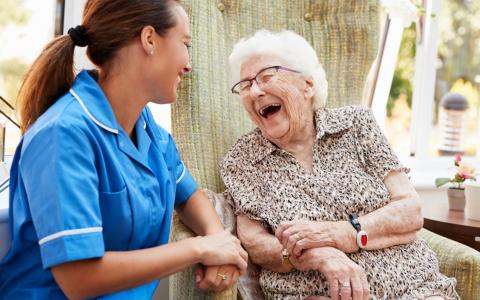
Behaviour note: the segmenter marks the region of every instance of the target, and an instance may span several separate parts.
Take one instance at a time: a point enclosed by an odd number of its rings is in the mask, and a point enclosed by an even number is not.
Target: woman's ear
[[[143,49],[147,55],[153,55],[156,49],[155,41],[154,38],[156,33],[155,29],[151,26],[149,25],[142,28],[140,39],[141,37],[141,44]]]
[[[316,92],[315,86],[315,82],[314,82],[313,78],[310,78],[306,80],[306,86],[304,92],[305,97],[308,99],[313,98]]]

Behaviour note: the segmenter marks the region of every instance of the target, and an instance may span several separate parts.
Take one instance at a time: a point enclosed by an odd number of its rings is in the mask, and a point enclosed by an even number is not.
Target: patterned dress
[[[227,154],[222,163],[222,177],[231,196],[236,213],[243,213],[253,219],[262,221],[273,233],[280,222],[291,220],[336,221],[347,220],[350,213],[367,214],[390,203],[389,193],[383,182],[384,178],[393,170],[408,172],[407,168],[402,166],[376,123],[371,110],[355,106],[334,109],[321,108],[315,112],[316,140],[313,150],[313,173],[306,172],[292,155],[269,142],[258,128],[240,138]],[[434,253],[423,240],[418,238],[411,243],[372,251],[361,251],[347,255],[365,270],[370,285],[371,299],[423,299],[430,295],[442,295],[448,299],[459,299],[455,290],[456,280],[439,273],[438,262]],[[260,285],[267,299],[303,299],[312,295],[323,296],[329,295],[325,277],[317,271],[278,273],[262,269],[260,275]]]

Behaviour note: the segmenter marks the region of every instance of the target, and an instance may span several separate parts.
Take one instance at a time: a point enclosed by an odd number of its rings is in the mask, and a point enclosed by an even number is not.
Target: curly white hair
[[[263,29],[256,32],[253,36],[242,39],[236,43],[229,57],[231,84],[239,81],[241,65],[249,58],[254,55],[273,55],[285,60],[289,65],[287,67],[298,70],[304,74],[313,78],[316,93],[314,94],[315,108],[319,108],[324,106],[327,98],[328,88],[325,72],[318,59],[316,52],[308,42],[301,36],[292,31],[285,30],[278,32],[274,32]]]

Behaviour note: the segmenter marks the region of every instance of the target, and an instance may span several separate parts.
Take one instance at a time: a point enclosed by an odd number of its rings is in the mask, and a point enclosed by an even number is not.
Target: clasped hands
[[[240,275],[239,269],[234,265],[208,266],[198,265],[195,269],[194,273],[195,277],[195,284],[196,288],[200,289],[205,291],[210,290],[217,292],[222,291],[232,286],[237,280]]]
[[[247,268],[248,256],[247,252],[243,249],[239,240],[227,231],[224,231],[202,237],[198,237],[197,244],[203,254],[203,258],[194,270],[195,280],[195,286],[199,289],[207,291],[210,290],[217,292],[223,291],[233,285],[237,280],[240,275],[245,273]]]
[[[369,286],[365,272],[361,267],[350,259],[345,253],[353,252],[358,249],[350,237],[352,226],[347,222],[326,222],[304,221],[291,221],[289,222],[282,222],[275,231],[275,235],[280,242],[290,255],[289,260],[296,269],[303,271],[312,270],[316,270],[323,274],[328,282],[331,299],[335,300],[339,299],[344,300],[350,299],[357,300],[369,299]]]

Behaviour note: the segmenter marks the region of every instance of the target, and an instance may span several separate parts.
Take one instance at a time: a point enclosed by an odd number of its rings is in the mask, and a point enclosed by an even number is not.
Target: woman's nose
[[[192,71],[192,67],[190,63],[188,63],[183,69],[182,75],[186,74]]]
[[[256,81],[257,80],[253,80],[250,90],[250,95],[253,97],[257,97],[265,95],[265,93],[261,88]]]

